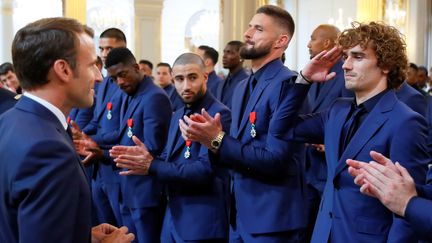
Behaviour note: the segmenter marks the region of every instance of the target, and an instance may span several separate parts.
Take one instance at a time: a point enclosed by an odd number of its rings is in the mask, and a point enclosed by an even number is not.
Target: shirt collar
[[[356,105],[356,101],[354,98],[353,103],[355,108],[363,106],[369,114],[369,112],[371,112],[374,107],[378,102],[381,98],[383,96],[390,90],[388,89],[385,90],[370,98],[358,106]]]
[[[58,119],[61,123],[65,130],[66,130],[68,125],[67,124],[65,115],[61,112],[61,110],[47,101],[28,92],[24,92],[26,93],[22,94],[30,99],[31,99],[40,104],[52,112]]]

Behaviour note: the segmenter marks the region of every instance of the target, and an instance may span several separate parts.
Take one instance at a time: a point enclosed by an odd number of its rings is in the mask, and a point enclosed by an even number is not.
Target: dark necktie
[[[223,85],[221,93],[221,101],[224,100],[224,97],[228,88],[229,86],[230,88],[230,84],[232,80],[232,76],[230,73],[225,80],[223,84]]]
[[[245,95],[243,101],[242,107],[241,114],[243,114],[249,100],[250,96],[252,93],[256,85],[257,81],[254,76],[252,73],[248,81],[248,88],[246,90]]]
[[[354,135],[358,128],[360,120],[360,118],[365,112],[366,111],[363,105],[354,108],[354,111],[353,111],[351,116],[344,124],[341,136],[341,144],[340,155],[343,153],[347,146],[350,141]]]

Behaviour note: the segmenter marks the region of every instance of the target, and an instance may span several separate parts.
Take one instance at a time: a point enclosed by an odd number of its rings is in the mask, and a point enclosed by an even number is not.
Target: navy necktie
[[[340,155],[343,153],[347,146],[350,141],[354,135],[358,128],[360,120],[360,118],[365,112],[366,111],[363,105],[354,108],[354,111],[353,111],[351,116],[344,124],[341,136],[341,144]]]
[[[251,76],[248,81],[248,87],[247,87],[243,101],[242,107],[241,114],[243,114],[249,100],[250,96],[252,93],[255,86],[257,82],[257,81],[252,73]]]

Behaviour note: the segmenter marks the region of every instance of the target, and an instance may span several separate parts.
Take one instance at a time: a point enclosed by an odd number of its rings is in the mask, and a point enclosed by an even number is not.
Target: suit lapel
[[[182,139],[177,139],[180,135],[180,131],[179,126],[177,121],[182,118],[182,116],[184,113],[185,106],[176,112],[175,115],[172,120],[170,127],[169,134],[167,142],[167,158],[169,158],[183,143],[184,145],[184,140]]]
[[[262,94],[266,86],[270,83],[269,80],[271,79],[267,79],[262,82],[258,82],[257,86],[253,91],[250,97],[244,112],[244,114],[241,114],[242,116],[241,122],[239,128],[237,132],[240,133],[246,126],[249,120],[249,115],[253,110],[258,101]]]
[[[365,145],[376,133],[385,123],[388,119],[388,112],[392,110],[394,105],[397,101],[394,92],[390,91],[383,96],[363,122],[347,146],[344,152],[341,156],[335,170],[335,175],[336,175],[343,171],[346,166],[345,160],[349,158],[355,158],[357,155]]]
[[[128,119],[132,117],[141,100],[141,96],[144,94],[147,87],[149,81],[145,78],[139,85],[137,92],[131,97],[130,102],[128,105],[127,110],[124,116],[121,117],[120,130],[120,135],[127,126],[127,123]],[[127,98],[126,96],[125,99]]]
[[[245,96],[246,90],[248,87],[249,89],[248,85],[247,78],[246,80],[239,83],[236,89],[239,93],[239,95],[234,95],[232,99],[233,99],[232,106],[232,117],[231,134],[233,134],[237,139],[239,128],[240,122],[243,115],[242,113],[241,115],[241,108],[243,104],[243,97]]]

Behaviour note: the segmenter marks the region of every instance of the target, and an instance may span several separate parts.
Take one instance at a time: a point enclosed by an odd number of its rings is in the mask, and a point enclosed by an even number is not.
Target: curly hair
[[[398,88],[403,83],[406,78],[406,73],[408,65],[408,60],[406,52],[406,44],[401,33],[394,27],[382,23],[372,22],[368,24],[356,22],[352,22],[352,28],[344,30],[340,35],[337,42],[344,50],[359,45],[363,48],[371,47],[375,52],[377,59],[377,66],[380,68],[389,70],[387,78],[387,83],[389,88]]]

